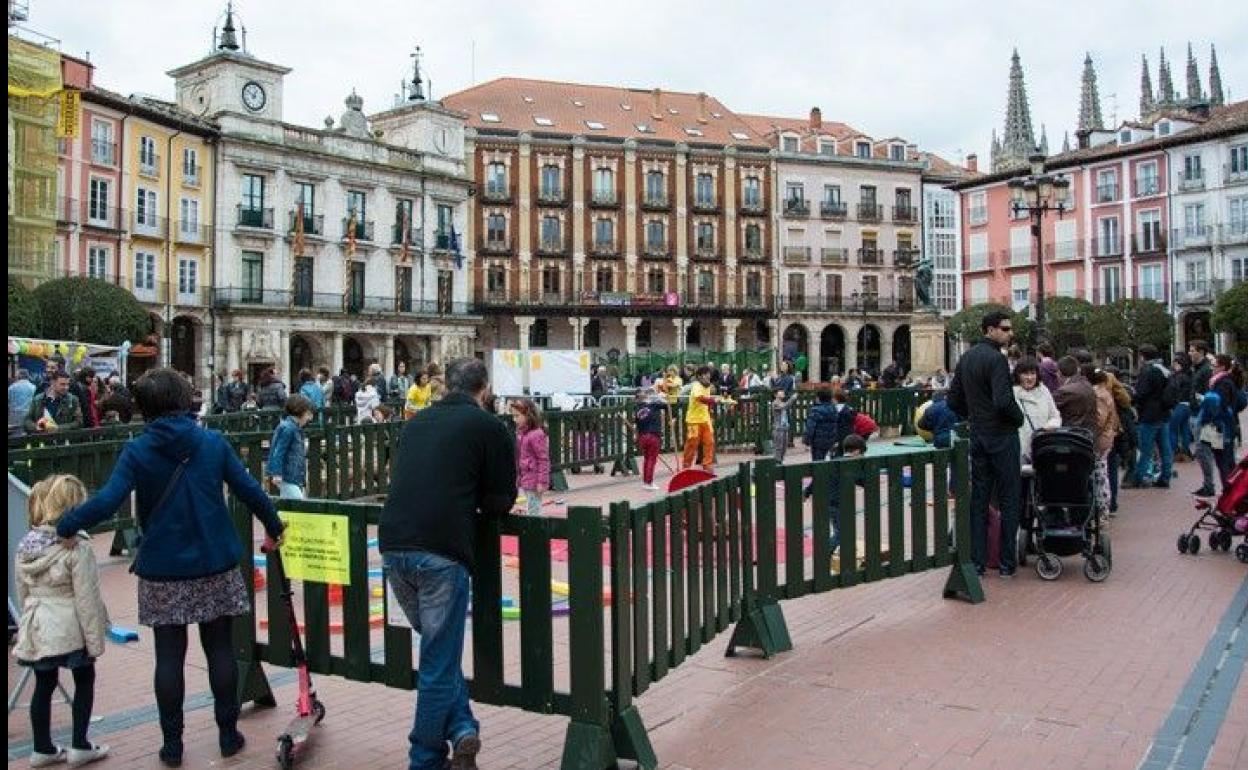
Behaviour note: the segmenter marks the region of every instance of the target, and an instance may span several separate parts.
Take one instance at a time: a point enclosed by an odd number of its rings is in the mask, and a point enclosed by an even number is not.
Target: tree
[[[8,318],[7,323],[9,336],[32,337],[40,336],[42,329],[42,317],[39,305],[32,291],[24,285],[15,280],[10,280],[8,287]]]
[[[1070,350],[1088,347],[1087,331],[1093,307],[1091,303],[1080,298],[1070,297],[1054,297],[1046,300],[1046,332],[1055,349],[1055,354],[1060,357]]]
[[[1248,338],[1248,282],[1242,282],[1220,296],[1215,306],[1212,318],[1212,324],[1215,331],[1229,333],[1238,337]]]
[[[148,313],[128,290],[100,279],[80,277],[67,277],[46,282],[35,289],[34,294],[42,314],[42,336],[49,339],[67,340],[106,345],[118,345],[126,341],[138,342],[151,332],[151,323]]]
[[[1173,336],[1173,320],[1162,303],[1147,299],[1125,299],[1104,305],[1095,306],[1088,317],[1087,341],[1094,349],[1104,353],[1117,348],[1137,353],[1141,345],[1150,343],[1162,350],[1169,350]]]
[[[1034,324],[1027,316],[999,303],[987,302],[971,306],[951,316],[946,322],[947,332],[966,344],[974,344],[983,336],[981,325],[982,318],[990,311],[1002,311],[1010,314],[1014,332],[1014,342],[1022,347],[1031,343]]]

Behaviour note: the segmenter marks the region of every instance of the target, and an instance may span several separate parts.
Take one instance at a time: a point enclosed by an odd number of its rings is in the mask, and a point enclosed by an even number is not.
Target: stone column
[[[768,324],[770,331],[771,346],[773,350],[773,354],[771,364],[771,371],[774,372],[778,371],[783,342],[781,335],[780,321],[777,319],[768,319]]]
[[[527,264],[531,253],[530,248],[531,238],[530,203],[530,191],[531,135],[521,132],[519,139],[519,169],[515,170],[517,179],[518,220],[514,225],[514,231],[517,235],[516,245],[521,262]]]
[[[236,370],[241,369],[241,332],[234,330],[228,330],[224,333],[226,344],[226,362],[227,374],[230,375]]]
[[[570,244],[572,254],[584,256],[585,250],[585,225],[584,220],[586,185],[585,160],[585,141],[583,137],[578,136],[573,139],[572,191],[572,218],[570,232],[571,239]],[[565,239],[570,235],[564,232]]]
[[[385,335],[382,341],[382,357],[381,364],[384,372],[387,377],[394,375],[396,371],[395,364],[395,348],[393,336]]]
[[[861,323],[847,322],[843,324],[845,344],[844,347],[844,368],[847,374],[849,369],[858,367],[857,353],[858,345],[858,336],[862,327]]]
[[[877,376],[887,366],[892,362],[892,340],[896,327],[892,326],[880,327],[880,353],[879,372],[876,372]]]
[[[344,364],[344,336],[342,332],[335,331],[332,335],[332,348],[330,358],[332,362],[331,367],[331,374],[337,376],[343,368]]]
[[[292,382],[296,373],[290,373],[290,365],[292,361],[290,343],[290,332],[287,330],[279,330],[279,349],[277,353],[275,365],[279,378],[287,382],[288,389],[293,388],[297,391],[297,383]],[[287,380],[288,376],[291,380]]]
[[[637,349],[636,339],[637,331],[642,319],[636,318],[622,318],[621,321],[624,329],[625,337],[625,350],[628,355],[636,355]]]
[[[675,329],[675,337],[674,352],[682,352],[686,350],[686,331],[689,323],[687,319],[681,318],[670,319]]]
[[[623,201],[625,208],[625,215],[623,223],[623,238],[617,239],[620,243],[622,253],[630,260],[630,268],[635,266],[635,257],[638,252],[637,235],[637,181],[638,173],[636,151],[636,141],[632,139],[625,140],[624,187]],[[625,290],[632,291],[630,286]]]
[[[675,194],[673,202],[675,206],[675,253],[680,260],[688,257],[687,182],[687,168],[689,147],[682,143],[676,145],[675,184]]]
[[[572,327],[573,340],[572,345],[573,349],[580,350],[584,347],[583,343],[584,329],[586,323],[586,319],[581,317],[568,317],[568,320]]]
[[[735,352],[736,348],[736,338],[737,330],[740,324],[740,319],[722,319],[724,352]]]
[[[535,321],[535,317],[531,316],[517,316],[513,319],[518,328],[520,349],[526,353],[529,349],[529,333],[531,328]]]

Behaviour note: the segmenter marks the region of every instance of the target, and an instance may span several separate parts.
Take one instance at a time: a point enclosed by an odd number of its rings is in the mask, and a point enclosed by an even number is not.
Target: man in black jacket
[[[959,358],[948,396],[949,406],[960,416],[969,420],[970,428],[972,559],[981,575],[985,572],[987,556],[988,508],[994,492],[1001,513],[1000,572],[1002,577],[1012,577],[1016,570],[1016,543],[1021,501],[1021,452],[1018,431],[1024,420],[1022,411],[1014,397],[1010,369],[1001,349],[1010,343],[1013,335],[1011,318],[1006,312],[994,311],[985,315],[981,322],[984,338]]]
[[[472,714],[461,666],[471,573],[475,565],[474,518],[479,515],[497,517],[506,514],[515,502],[517,491],[514,441],[501,421],[482,407],[490,398],[488,374],[483,363],[475,359],[453,360],[446,368],[447,395],[405,423],[394,462],[391,486],[379,526],[379,544],[389,585],[412,625],[421,636],[417,702],[409,752],[410,768],[443,768],[450,741],[452,767],[476,768],[475,757],[480,748],[479,724]]]
[[[1144,486],[1146,473],[1152,462],[1155,447],[1161,458],[1160,474],[1154,486],[1169,489],[1173,459],[1173,445],[1170,433],[1170,414],[1177,400],[1174,390],[1168,387],[1170,378],[1169,370],[1161,363],[1158,349],[1150,344],[1143,344],[1139,350],[1142,359],[1133,400],[1138,412],[1138,459],[1134,473],[1134,481],[1137,486]]]

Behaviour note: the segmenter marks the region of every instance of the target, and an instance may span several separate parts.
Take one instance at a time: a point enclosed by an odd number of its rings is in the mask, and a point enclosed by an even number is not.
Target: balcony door
[[[361,262],[350,262],[348,277],[348,312],[358,312],[364,307],[365,293],[365,264]]]
[[[313,307],[313,286],[314,262],[312,257],[299,256],[295,258],[294,287],[294,305],[300,307]]]

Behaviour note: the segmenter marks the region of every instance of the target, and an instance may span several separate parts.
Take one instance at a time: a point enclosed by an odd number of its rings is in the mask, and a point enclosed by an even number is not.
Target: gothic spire
[[[1069,136],[1069,132],[1067,130],[1064,134],[1062,149],[1063,154],[1071,152],[1071,148]]]
[[[224,26],[223,26],[218,45],[219,50],[237,51],[239,47],[234,24],[232,8],[232,2],[227,3],[227,12]]]
[[[1143,119],[1154,111],[1156,104],[1146,55],[1142,54],[1142,62],[1140,88],[1140,118]]]
[[[1225,99],[1216,56],[1216,49],[1211,43],[1210,73],[1209,78],[1210,90],[1209,97],[1212,106],[1221,106],[1225,103]]]
[[[1199,101],[1203,99],[1203,95],[1198,72],[1197,63],[1192,50],[1191,45],[1189,41],[1188,48],[1188,54],[1186,76],[1187,99],[1194,101]]]
[[[1090,130],[1102,130],[1104,126],[1098,92],[1096,74],[1090,52],[1085,57],[1081,89],[1081,100],[1077,127],[1079,131]]]
[[[998,163],[994,163],[994,170],[1026,165],[1028,156],[1035,152],[1036,146],[1019,54],[1015,48],[1011,58],[1006,120]]]
[[[1158,106],[1165,107],[1173,106],[1176,100],[1176,95],[1173,86],[1169,65],[1165,58],[1163,47],[1160,52],[1159,67],[1159,77],[1157,98]]]
[[[1045,126],[1042,122],[1042,129],[1040,142],[1038,146],[1039,152],[1045,156],[1049,156],[1049,149],[1047,137],[1047,131]]]

